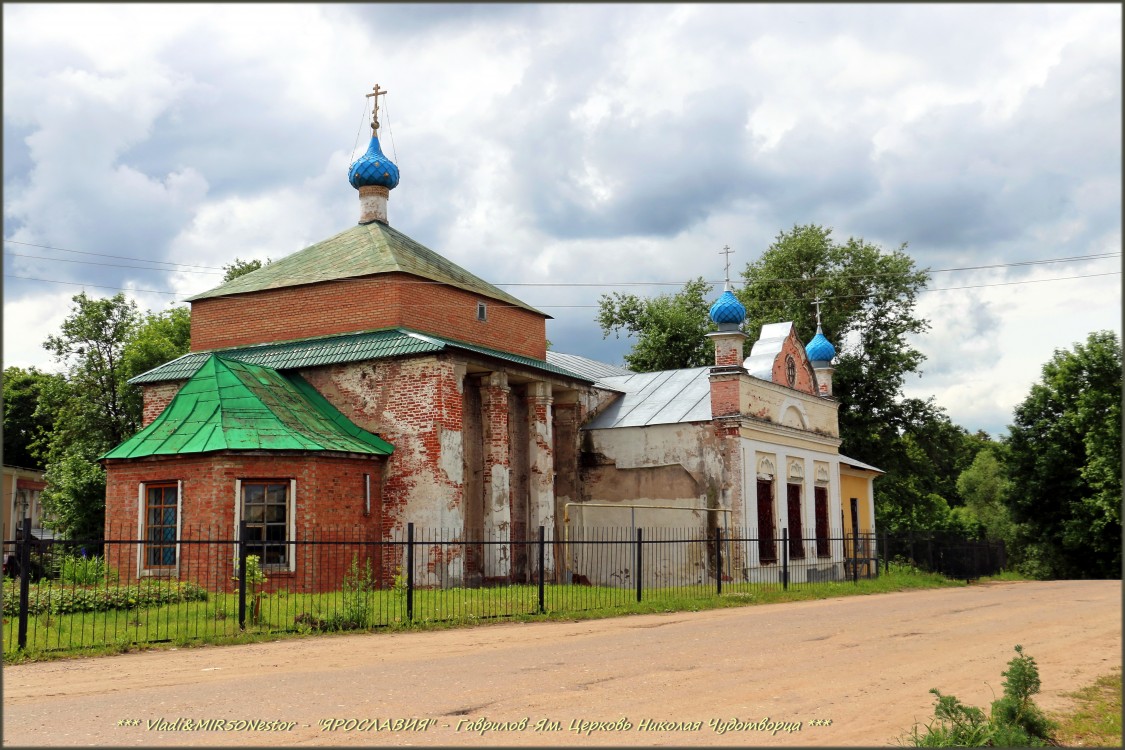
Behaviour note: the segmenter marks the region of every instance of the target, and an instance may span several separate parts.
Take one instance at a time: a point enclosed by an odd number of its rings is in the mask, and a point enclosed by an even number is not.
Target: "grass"
[[[1066,695],[1076,700],[1076,706],[1067,714],[1058,714],[1053,717],[1058,724],[1054,739],[1059,745],[1069,747],[1122,747],[1122,675],[1119,667],[1116,673],[1101,677],[1088,687]]]
[[[538,587],[532,584],[481,588],[421,589],[414,591],[413,622],[407,618],[405,592],[389,589],[354,593],[295,594],[280,592],[263,596],[256,622],[248,600],[246,632],[238,630],[238,594],[210,593],[207,599],[152,607],[65,614],[45,614],[29,617],[27,650],[16,650],[17,617],[3,618],[4,661],[10,663],[194,645],[240,643],[300,636],[329,631],[363,613],[360,630],[444,628],[506,621],[573,620],[778,603],[929,588],[966,586],[963,582],[893,564],[876,579],[805,584],[785,590],[778,584],[724,584],[721,596],[715,593],[714,584],[645,589],[639,603],[633,589],[594,586],[546,585],[543,614],[538,612]]]

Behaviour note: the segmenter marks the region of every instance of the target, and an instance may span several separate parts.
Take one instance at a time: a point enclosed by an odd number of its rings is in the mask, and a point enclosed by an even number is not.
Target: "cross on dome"
[[[377,117],[379,96],[389,93],[386,89],[381,89],[379,84],[377,83],[373,86],[372,93],[365,94],[365,98],[373,98],[372,119],[371,127],[373,131],[377,131],[379,125]]]
[[[719,254],[725,255],[725,285],[724,290],[729,291],[730,289],[730,256],[734,251],[730,249],[729,245],[725,245]]]

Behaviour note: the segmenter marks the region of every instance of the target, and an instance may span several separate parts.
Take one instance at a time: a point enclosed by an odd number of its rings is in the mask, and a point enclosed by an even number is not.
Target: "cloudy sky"
[[[547,329],[555,349],[619,363],[629,341],[604,338],[594,319],[599,295],[613,291],[661,294],[698,275],[720,282],[724,244],[736,269],[757,258],[779,231],[810,222],[893,249],[905,242],[917,264],[934,272],[918,306],[933,328],[915,343],[929,358],[907,395],[935,398],[959,425],[1000,434],[1055,348],[1068,348],[1096,329],[1121,330],[1122,12],[1119,5],[254,5],[4,5],[4,364],[56,369],[41,342],[57,330],[76,292],[108,296],[123,288],[143,309],[160,310],[215,285],[232,258],[280,258],[356,223],[360,209],[345,172],[366,141],[365,95],[376,82],[388,90],[381,135],[403,176],[388,205],[391,225],[554,316]]]

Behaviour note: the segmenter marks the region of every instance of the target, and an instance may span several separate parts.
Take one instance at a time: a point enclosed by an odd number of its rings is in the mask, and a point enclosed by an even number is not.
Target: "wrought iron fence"
[[[409,524],[385,538],[373,538],[361,528],[312,528],[299,531],[294,539],[266,542],[215,528],[183,528],[178,539],[136,539],[136,532],[110,531],[104,539],[88,541],[42,540],[7,542],[3,595],[3,652],[27,648],[45,650],[233,638],[241,633],[304,632],[375,629],[427,622],[467,622],[558,612],[616,608],[640,601],[689,599],[877,577],[889,558],[885,551],[913,559],[936,554],[940,571],[963,578],[970,560],[979,575],[1001,569],[1003,554],[921,537],[908,541],[834,532],[814,538],[760,537],[742,528],[569,528],[559,539],[541,526],[529,539],[512,539],[480,532],[421,529]]]

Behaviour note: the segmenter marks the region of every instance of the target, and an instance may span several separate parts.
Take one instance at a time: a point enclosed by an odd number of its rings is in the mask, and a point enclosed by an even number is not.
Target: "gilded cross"
[[[820,298],[813,300],[812,304],[816,305],[817,315],[817,324],[818,330],[821,326],[821,313],[820,306],[823,302]]]
[[[365,94],[365,97],[374,99],[373,103],[372,122],[372,129],[377,131],[378,125],[377,113],[378,111],[378,97],[389,92],[385,89],[381,89],[379,84],[375,84],[371,93]]]

